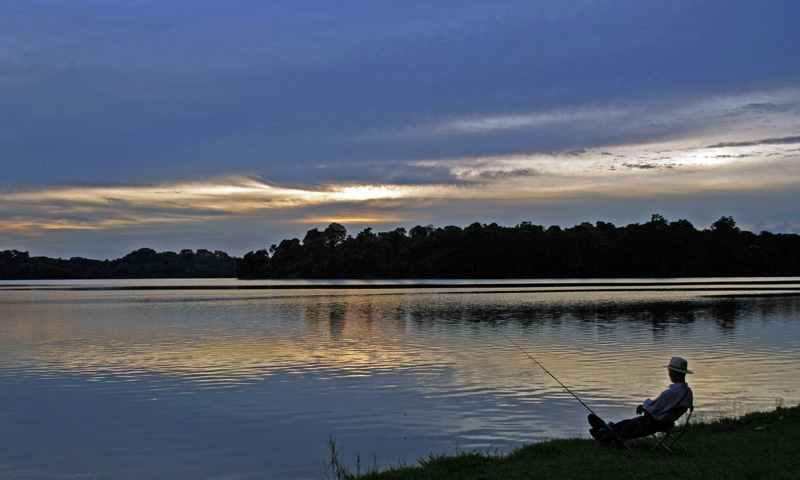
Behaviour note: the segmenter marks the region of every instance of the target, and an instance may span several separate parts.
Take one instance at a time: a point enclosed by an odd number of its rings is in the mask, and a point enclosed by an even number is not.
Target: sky
[[[54,257],[118,258],[143,246],[165,252],[205,248],[240,256],[338,221],[353,235],[366,228],[385,231],[422,225],[463,227],[475,222],[513,226],[522,222],[566,228],[584,222],[645,223],[655,214],[706,228],[722,216],[732,216],[743,230],[800,233],[800,3],[796,0],[705,0],[650,2],[638,0],[428,1],[110,0],[3,0],[0,4],[0,247]]]

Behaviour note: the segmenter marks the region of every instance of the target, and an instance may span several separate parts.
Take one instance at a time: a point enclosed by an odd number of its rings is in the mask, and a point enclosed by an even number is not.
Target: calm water
[[[658,394],[669,382],[663,365],[675,354],[689,359],[698,415],[709,417],[800,403],[800,278],[709,281],[483,282],[420,283],[340,282],[336,284],[255,282],[223,280],[0,282],[0,478],[324,478],[325,440],[333,435],[349,463],[358,455],[371,464],[373,457],[384,467],[436,453],[475,448],[506,450],[545,438],[586,436],[585,409],[499,332],[510,336],[602,416],[612,420],[631,415],[641,399]]]

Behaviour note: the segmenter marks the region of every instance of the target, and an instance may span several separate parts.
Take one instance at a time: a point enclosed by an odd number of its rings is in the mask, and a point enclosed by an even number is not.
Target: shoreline
[[[100,279],[0,280],[0,289],[97,290],[278,290],[295,289],[299,290],[320,289],[341,290],[345,289],[360,290],[391,289],[524,289],[543,293],[558,292],[568,292],[661,291],[762,291],[769,295],[773,292],[800,293],[800,277],[731,277],[727,280],[723,277],[694,277],[690,278],[637,278],[537,279],[337,279],[320,280],[298,279],[274,280],[256,280],[229,278],[206,278]],[[502,290],[507,293],[515,290]]]
[[[615,478],[645,478],[657,480],[673,480],[677,478],[714,478],[737,479],[755,478],[794,479],[800,466],[800,456],[796,455],[796,448],[800,441],[800,405],[792,407],[777,406],[773,411],[752,412],[738,417],[721,417],[713,420],[692,422],[688,431],[680,440],[689,451],[674,450],[672,454],[661,448],[650,451],[656,441],[651,437],[629,441],[635,451],[630,452],[615,445],[602,444],[592,439],[578,438],[546,440],[525,445],[507,454],[499,454],[488,451],[457,451],[452,454],[431,455],[418,460],[418,465],[391,466],[382,470],[378,465],[364,466],[359,463],[352,468],[342,463],[333,441],[330,457],[325,461],[326,477],[338,480],[404,480],[437,479],[441,480],[536,479]]]

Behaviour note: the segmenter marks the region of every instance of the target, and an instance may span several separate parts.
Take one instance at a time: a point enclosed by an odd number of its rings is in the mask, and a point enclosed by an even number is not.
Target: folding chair
[[[684,452],[688,452],[687,447],[678,441],[688,430],[689,424],[694,407],[692,405],[687,408],[678,408],[674,409],[670,416],[671,420],[668,427],[664,431],[658,432],[652,435],[658,442],[651,448],[651,452],[661,446],[671,453],[674,453],[672,449],[676,445],[680,447]],[[682,424],[678,426],[674,425],[676,421],[688,411],[688,414]]]

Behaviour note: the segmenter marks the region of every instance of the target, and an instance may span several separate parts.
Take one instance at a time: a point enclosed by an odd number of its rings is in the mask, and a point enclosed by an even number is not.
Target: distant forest
[[[377,233],[367,227],[353,238],[341,224],[333,223],[323,230],[309,229],[303,240],[287,239],[269,248],[250,252],[240,259],[221,251],[191,250],[158,253],[150,248],[142,248],[116,260],[93,260],[77,257],[68,260],[29,256],[28,252],[13,250],[0,251],[0,279],[218,278],[267,279],[491,279],[532,278],[652,278],[758,276],[800,276],[800,235],[741,231],[732,217],[722,217],[707,229],[698,231],[688,220],[669,221],[660,215],[653,215],[649,222],[618,227],[606,222],[586,223],[563,229],[555,225],[547,228],[527,222],[511,227],[474,223],[465,228],[454,226],[417,226],[408,231],[403,228]]]
[[[450,226],[440,228],[417,226],[408,231],[403,228],[375,234],[370,227],[352,237],[343,226],[334,222],[323,231],[309,230],[302,242],[298,239],[284,240],[277,246],[248,253],[238,262],[237,277],[245,279],[496,279],[523,278],[649,278],[756,276],[800,276],[800,236],[793,234],[754,233],[740,230],[732,217],[722,217],[707,229],[698,231],[688,220],[669,221],[656,213],[648,223],[617,227],[607,222],[585,223],[564,229],[554,226],[547,228],[527,222],[511,227],[474,223],[465,228]]]
[[[132,278],[230,278],[235,276],[238,259],[220,251],[213,252],[202,249],[195,251],[186,249],[179,253],[171,252],[158,252],[149,248],[141,248],[119,259],[113,260],[94,260],[78,257],[74,257],[68,260],[43,257],[31,257],[28,252],[13,250],[0,251],[0,279],[11,280],[54,279],[109,279]]]

